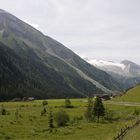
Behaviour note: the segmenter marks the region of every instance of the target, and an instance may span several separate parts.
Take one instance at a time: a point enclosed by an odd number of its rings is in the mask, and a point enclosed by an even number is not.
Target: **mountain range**
[[[118,63],[110,61],[99,60],[95,59],[85,58],[86,61],[96,67],[104,71],[105,71],[113,77],[120,83],[123,84],[124,89],[126,89],[134,86],[140,83],[140,65],[137,64],[128,60],[123,60],[122,62]]]
[[[13,15],[3,10],[0,10],[0,100],[8,100],[17,97],[26,97],[33,96],[40,99],[43,98],[55,98],[78,97],[83,97],[91,95],[98,93],[103,94],[103,93],[112,94],[121,91],[123,88],[117,80],[107,73],[86,62],[86,61],[60,43],[50,37],[45,35],[39,31],[28,24],[19,19]]]

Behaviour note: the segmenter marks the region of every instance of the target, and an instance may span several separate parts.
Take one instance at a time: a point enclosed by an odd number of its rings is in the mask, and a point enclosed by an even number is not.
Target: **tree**
[[[50,108],[49,117],[49,127],[50,129],[54,128],[54,126],[53,122],[54,122],[53,118],[53,114],[51,109]]]
[[[48,104],[47,100],[43,100],[45,101],[42,101],[42,105],[44,106],[48,105]]]
[[[103,104],[101,98],[97,96],[94,104],[93,111],[95,116],[97,117],[98,121],[96,122],[99,122],[99,119],[100,117],[105,115],[105,109]]]
[[[47,114],[47,108],[46,110],[45,106],[41,112],[41,116],[43,116]]]
[[[69,120],[69,115],[63,110],[59,110],[55,115],[55,120],[58,126],[60,127],[61,126],[65,126]]]
[[[72,107],[71,102],[69,98],[65,99],[65,108],[72,108],[73,106]]]
[[[4,106],[2,104],[1,109],[1,115],[7,115],[8,113]]]
[[[18,120],[20,116],[18,107],[15,112],[15,116],[16,120]]]
[[[93,109],[93,99],[89,97],[88,99],[87,108],[85,112],[85,118],[89,121],[90,121],[94,118]]]

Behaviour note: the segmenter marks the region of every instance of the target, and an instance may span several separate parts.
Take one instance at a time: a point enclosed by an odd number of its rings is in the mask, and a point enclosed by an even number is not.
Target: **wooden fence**
[[[131,126],[127,126],[123,129],[121,129],[121,131],[117,136],[112,139],[115,140],[123,140],[123,138],[127,133],[128,131],[134,128],[140,124],[140,120],[137,120],[139,121],[135,121],[137,122],[135,123]]]

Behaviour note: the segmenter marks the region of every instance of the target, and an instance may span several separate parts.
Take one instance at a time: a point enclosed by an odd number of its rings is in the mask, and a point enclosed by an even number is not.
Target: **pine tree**
[[[54,128],[53,122],[54,122],[53,118],[53,114],[51,109],[50,108],[49,117],[49,127],[50,129]]]
[[[94,116],[93,111],[93,99],[89,97],[88,99],[87,108],[85,112],[85,118],[89,121],[91,121],[92,120]]]
[[[65,108],[72,108],[73,106],[72,107],[71,102],[69,98],[65,99]]]
[[[103,104],[101,98],[97,96],[96,100],[95,101],[93,109],[95,117],[96,116],[98,120],[97,122],[99,122],[99,119],[100,117],[105,115],[105,109]]]

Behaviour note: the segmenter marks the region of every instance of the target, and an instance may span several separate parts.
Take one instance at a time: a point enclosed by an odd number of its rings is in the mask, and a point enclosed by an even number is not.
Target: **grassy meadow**
[[[42,116],[40,115],[42,110],[43,110],[42,100],[38,100],[29,102],[4,102],[0,103],[0,106],[4,107],[8,112],[8,115],[0,115],[0,139],[3,140],[11,139],[18,140],[54,140],[78,140],[76,139],[83,140],[112,140],[114,136],[116,136],[120,130],[122,128],[126,126],[126,125],[130,125],[134,123],[139,116],[134,115],[134,111],[136,107],[127,106],[113,105],[109,105],[104,102],[105,106],[106,109],[112,111],[112,116],[111,114],[112,119],[110,120],[100,119],[100,123],[95,122],[97,121],[91,122],[87,122],[87,121],[84,116],[84,113],[86,109],[87,103],[87,99],[71,99],[72,104],[75,108],[63,108],[65,99],[59,99],[55,100],[47,100],[48,102],[47,113],[50,107],[54,113],[59,110],[63,109],[64,110],[69,114],[70,118],[70,120],[66,127],[59,127],[55,124],[54,123],[55,127],[52,132],[49,131],[48,118],[48,113],[46,115]],[[16,110],[17,108],[19,111],[20,117],[17,118],[15,114]]]
[[[132,130],[128,133],[127,134],[124,138],[124,140],[139,140],[140,138],[140,132],[139,134],[140,130],[140,126],[138,126]]]
[[[137,86],[127,91],[123,96],[114,98],[113,101],[117,101],[126,102],[131,102],[140,103],[140,85]]]

